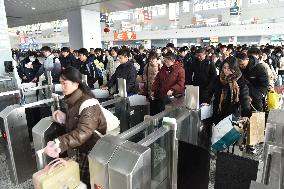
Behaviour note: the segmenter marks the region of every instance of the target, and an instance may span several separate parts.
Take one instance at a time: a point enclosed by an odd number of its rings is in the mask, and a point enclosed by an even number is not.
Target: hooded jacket
[[[252,56],[249,56],[249,62],[247,66],[244,70],[242,70],[243,75],[246,81],[250,91],[249,90],[250,97],[252,97],[254,99],[262,99],[266,94],[268,87],[268,76],[266,72],[264,67],[260,64],[256,58]]]
[[[160,99],[164,99],[167,95],[168,90],[173,90],[173,96],[184,93],[185,87],[185,71],[181,62],[176,62],[174,65],[168,68],[166,65],[163,65],[161,69],[157,75],[154,82],[152,86],[152,92],[154,92],[154,96],[159,98]]]
[[[79,109],[82,103],[86,100],[90,99],[91,97],[85,94],[79,89],[78,89],[71,94],[64,97],[64,101],[66,102],[67,106],[66,121],[65,125],[67,133],[59,137],[58,138],[60,142],[60,148],[62,152],[63,152],[69,149],[77,149],[81,152],[87,152],[91,150],[97,141],[100,137],[93,131],[97,130],[102,134],[106,134],[107,125],[106,121],[101,109],[100,109],[99,105],[88,107],[83,110],[79,116]]]

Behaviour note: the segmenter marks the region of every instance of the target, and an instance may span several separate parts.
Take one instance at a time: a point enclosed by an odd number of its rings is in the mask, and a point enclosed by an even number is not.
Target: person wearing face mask
[[[21,78],[22,82],[23,83],[27,83],[31,82],[34,78],[36,74],[36,72],[33,66],[33,62],[37,61],[36,60],[34,56],[30,53],[29,52],[29,56],[22,61],[21,65],[17,67],[19,76]]]
[[[166,101],[169,97],[175,96],[179,96],[184,93],[185,87],[185,71],[183,67],[183,63],[178,61],[176,61],[176,56],[173,52],[168,52],[164,57],[164,64],[161,69],[158,73],[153,83],[152,88],[151,97],[153,97],[161,102],[160,106],[160,110],[156,110],[159,111],[163,111]],[[160,112],[155,112],[158,113]]]
[[[194,61],[190,64],[189,73],[187,77],[189,81],[189,85],[199,86],[199,99],[201,104],[205,102],[205,98],[204,94],[206,94],[209,86],[214,82],[217,76],[215,64],[208,60],[206,58],[205,50],[203,49],[198,49],[196,52]]]
[[[250,116],[252,115],[249,98],[249,89],[245,82],[241,72],[238,66],[237,59],[230,57],[226,59],[221,67],[220,74],[215,80],[208,88],[208,95],[206,101],[207,104],[209,104],[214,94],[213,109],[213,122],[216,124],[231,114],[235,115],[237,117],[242,117],[244,121],[248,121]]]

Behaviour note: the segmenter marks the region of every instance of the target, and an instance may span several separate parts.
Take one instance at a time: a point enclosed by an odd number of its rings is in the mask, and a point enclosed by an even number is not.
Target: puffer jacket
[[[59,137],[61,151],[63,152],[69,149],[77,149],[81,152],[87,152],[91,150],[97,141],[100,137],[94,132],[96,130],[102,134],[106,134],[107,125],[106,120],[99,105],[88,107],[83,110],[79,116],[79,109],[82,103],[86,100],[92,98],[85,94],[79,89],[78,89],[71,94],[65,97],[65,101],[67,105],[66,121],[65,125],[67,133]]]
[[[173,90],[173,96],[184,93],[185,87],[185,71],[181,62],[176,62],[174,65],[169,68],[166,66],[164,64],[159,73],[158,73],[152,86],[152,92],[154,92],[154,96],[157,97],[162,100],[166,97],[169,90]]]
[[[148,95],[152,94],[151,93],[151,89],[154,82],[156,76],[160,70],[162,66],[162,65],[157,63],[154,65],[152,65],[148,63],[148,64],[145,65],[144,70],[143,77],[143,81],[145,84],[145,93]]]
[[[252,104],[258,111],[262,111],[263,109],[263,99],[265,96],[267,92],[269,84],[268,74],[266,73],[265,69],[258,61],[255,57],[251,56],[249,56],[249,62],[247,66],[244,70],[241,70],[243,74],[243,76],[249,89],[249,94],[252,99]]]

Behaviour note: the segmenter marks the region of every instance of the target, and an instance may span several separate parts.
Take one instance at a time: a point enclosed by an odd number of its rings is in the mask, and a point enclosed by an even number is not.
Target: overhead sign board
[[[136,32],[124,32],[120,33],[116,32],[114,34],[114,40],[135,40],[137,37]]]

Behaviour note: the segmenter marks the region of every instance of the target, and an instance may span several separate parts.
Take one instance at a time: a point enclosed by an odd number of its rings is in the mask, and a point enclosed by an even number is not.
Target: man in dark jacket
[[[107,90],[111,88],[116,85],[116,92],[114,93],[118,93],[118,79],[121,78],[126,80],[126,84],[128,96],[129,95],[137,94],[138,90],[138,86],[136,83],[137,72],[132,62],[129,61],[130,54],[130,50],[125,48],[118,50],[118,58],[120,62],[120,64],[117,68],[114,74],[113,74],[111,78],[106,85],[107,86],[102,87],[103,90]]]
[[[196,52],[196,58],[192,63],[189,68],[189,73],[186,77],[189,85],[199,86],[199,97],[200,103],[205,103],[206,101],[206,95],[204,94],[207,94],[208,86],[210,86],[212,82],[214,82],[217,76],[215,64],[210,61],[206,59],[205,49],[198,49]]]
[[[134,58],[138,64],[139,64],[140,68],[138,71],[137,75],[143,76],[143,70],[144,72],[143,68],[145,67],[146,63],[146,55],[144,53],[144,49],[141,45],[139,48],[139,50],[138,54],[134,56]]]
[[[86,75],[87,77],[87,81],[88,85],[90,88],[94,88],[94,85],[97,81],[100,76],[101,78],[101,74],[94,63],[94,61],[92,58],[88,57],[88,53],[87,49],[83,48],[82,48],[78,50],[79,56],[79,58],[81,62],[81,66],[80,70],[81,74]]]
[[[69,48],[67,47],[63,47],[62,49],[61,47],[61,52],[62,56],[59,57],[62,69],[66,69],[67,67],[76,65],[77,60],[76,59],[71,53]]]
[[[260,64],[259,64],[257,59],[253,56],[248,56],[244,53],[240,53],[238,56],[238,60],[239,66],[241,70],[246,81],[246,83],[249,88],[249,93],[252,106],[258,111],[263,111],[263,99],[265,96],[267,92],[269,84],[268,80],[268,76],[266,72],[264,67]]]
[[[183,63],[183,65],[185,72],[185,83],[187,86],[190,82],[189,76],[190,72],[189,67],[190,69],[190,64],[192,64],[192,59],[191,54],[187,51],[189,50],[187,46],[180,48],[179,51],[179,55]]]

